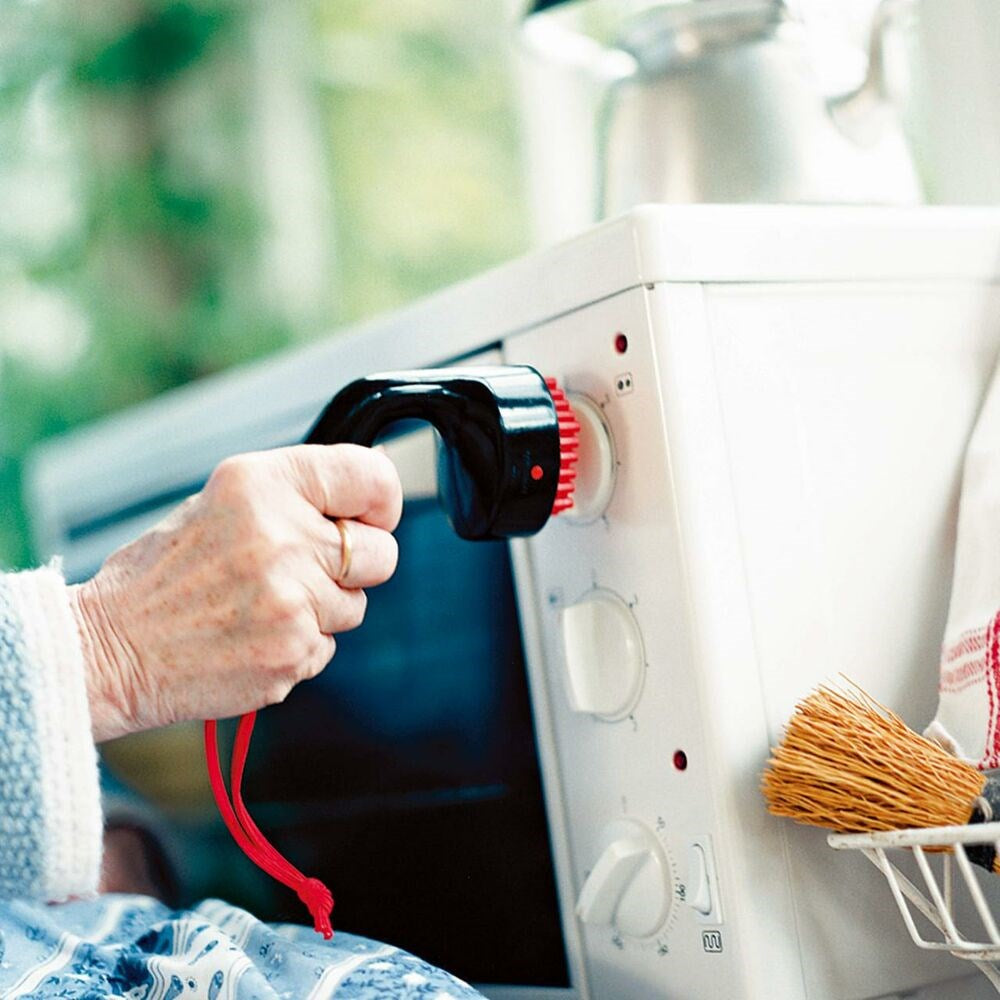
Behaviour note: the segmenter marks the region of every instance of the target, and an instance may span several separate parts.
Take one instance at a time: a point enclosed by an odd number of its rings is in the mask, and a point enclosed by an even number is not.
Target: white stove
[[[912,995],[940,1000],[993,995],[963,961],[915,949],[878,874],[859,857],[830,851],[822,834],[768,817],[757,787],[762,765],[794,703],[818,683],[846,674],[919,729],[932,717],[936,702],[937,662],[947,605],[963,450],[1000,349],[1000,211],[972,209],[649,206],[361,328],[183,390],[42,448],[33,467],[31,487],[43,551],[62,553],[72,576],[91,573],[109,550],[155,520],[228,453],[297,440],[338,387],[371,371],[501,358],[555,375],[576,400],[586,429],[578,510],[511,548],[565,967],[563,982],[485,981],[490,997],[619,1000],[824,1000]],[[422,434],[394,441],[413,498],[431,490]]]

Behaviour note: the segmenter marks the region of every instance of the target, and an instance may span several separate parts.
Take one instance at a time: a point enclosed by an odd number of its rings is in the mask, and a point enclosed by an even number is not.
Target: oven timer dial
[[[603,849],[585,881],[577,902],[576,914],[584,923],[595,926],[611,926],[625,938],[650,939],[668,923],[674,899],[674,879],[670,861],[658,837],[644,824],[632,818],[624,818],[610,824],[603,832]]]
[[[623,718],[630,713],[639,699],[645,671],[645,656],[640,628],[630,608],[617,594],[598,588],[576,603],[564,607],[559,613],[566,690],[571,710],[611,721]]]

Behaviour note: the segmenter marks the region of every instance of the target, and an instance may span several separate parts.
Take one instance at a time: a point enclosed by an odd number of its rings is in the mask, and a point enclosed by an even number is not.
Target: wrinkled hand
[[[401,486],[394,466],[383,453],[352,445],[303,445],[233,457],[219,465],[204,488],[153,529],[111,556],[93,579],[70,590],[84,651],[95,741],[184,720],[232,716],[283,700],[296,683],[318,674],[334,654],[334,634],[360,625],[366,609],[365,588],[388,580],[395,568],[398,548],[391,534],[401,514]],[[347,519],[353,552],[348,579],[336,583],[342,565],[341,535],[329,518]]]

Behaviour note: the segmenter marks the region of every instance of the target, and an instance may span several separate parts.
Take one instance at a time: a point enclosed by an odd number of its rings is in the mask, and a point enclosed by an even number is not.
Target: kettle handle
[[[890,96],[888,92],[885,67],[885,36],[887,31],[904,17],[914,13],[918,0],[881,0],[874,13],[869,32],[867,68],[864,78],[858,87],[846,93],[829,98],[826,102],[828,112],[833,122],[844,135],[859,145],[871,145],[882,137],[892,116]]]
[[[536,18],[531,15],[547,8],[567,2],[567,0],[541,0],[529,9],[520,28],[520,36],[527,50],[583,73],[596,81],[611,84],[634,76],[638,71],[637,61],[631,54],[612,45],[606,45],[555,18]]]

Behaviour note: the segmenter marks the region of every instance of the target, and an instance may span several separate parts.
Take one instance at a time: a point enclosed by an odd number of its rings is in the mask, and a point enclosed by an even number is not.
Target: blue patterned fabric
[[[38,743],[33,694],[34,688],[20,621],[13,609],[9,588],[0,575],[0,898],[16,895],[38,895],[41,887],[45,858],[42,788],[42,765]]]
[[[0,995],[6,1000],[93,1000],[116,996],[132,1000],[366,1000],[482,1000],[481,994],[452,976],[399,949],[338,931],[332,942],[325,942],[308,927],[263,924],[245,911],[212,899],[188,911],[172,911],[147,896],[105,895],[98,899],[50,906],[22,902],[0,903]]]

